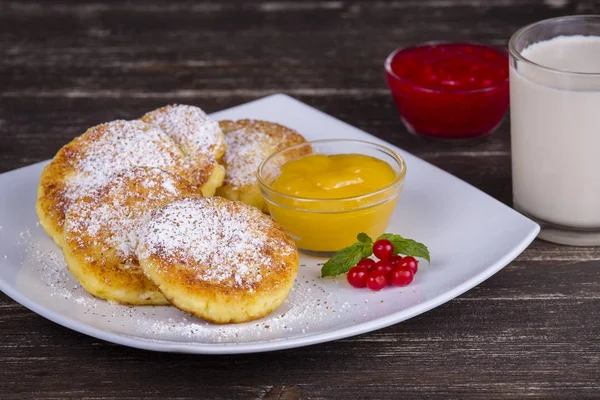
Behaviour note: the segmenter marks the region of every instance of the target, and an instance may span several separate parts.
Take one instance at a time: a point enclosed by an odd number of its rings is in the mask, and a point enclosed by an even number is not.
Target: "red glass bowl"
[[[491,133],[498,127],[509,106],[508,56],[506,51],[493,47],[479,44],[469,43],[429,42],[419,45],[397,49],[389,55],[385,62],[386,79],[403,121],[410,132],[419,136],[454,139],[480,137]]]

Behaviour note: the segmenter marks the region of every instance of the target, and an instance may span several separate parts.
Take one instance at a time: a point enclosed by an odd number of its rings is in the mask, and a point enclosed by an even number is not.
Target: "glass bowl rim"
[[[324,202],[328,203],[357,200],[374,196],[385,192],[401,184],[405,177],[407,168],[404,159],[395,151],[389,147],[372,142],[363,140],[349,139],[321,139],[301,143],[281,149],[273,153],[260,164],[257,171],[257,178],[260,188],[270,193],[281,198],[305,202]],[[392,182],[384,187],[371,192],[356,196],[337,198],[328,198],[324,199],[307,197],[294,196],[282,193],[276,190],[263,179],[262,172],[269,161],[287,151],[299,148],[303,146],[317,144],[333,143],[335,142],[352,143],[366,145],[376,148],[391,156],[399,165],[400,170]],[[338,153],[341,154],[362,154],[360,153]],[[301,210],[307,212],[319,212],[310,210]],[[343,212],[357,211],[354,209]],[[267,202],[272,200],[265,199]]]
[[[483,88],[462,90],[446,90],[426,88],[396,74],[391,67],[391,63],[394,57],[399,53],[403,51],[422,47],[448,44],[467,45],[479,46],[497,51],[507,56],[507,64],[508,62],[508,51],[502,47],[471,41],[448,41],[441,40],[437,41],[428,41],[396,48],[396,49],[389,54],[384,63],[384,67],[387,74],[397,81],[406,83],[422,92],[430,93],[461,94],[485,92],[490,92],[495,90],[509,82],[509,75],[503,80],[498,82],[492,86]]]
[[[508,46],[510,55],[516,59],[543,70],[557,74],[586,77],[593,77],[600,76],[600,72],[582,72],[563,70],[542,65],[531,60],[523,56],[521,52],[516,49],[516,39],[526,32],[540,25],[556,22],[563,20],[572,20],[595,19],[600,23],[600,15],[594,14],[583,14],[579,15],[561,16],[542,20],[529,24],[521,28],[514,33],[509,40]],[[581,35],[584,36],[594,36],[592,35]],[[574,36],[572,35],[562,35],[565,36]],[[560,34],[555,37],[561,36]]]

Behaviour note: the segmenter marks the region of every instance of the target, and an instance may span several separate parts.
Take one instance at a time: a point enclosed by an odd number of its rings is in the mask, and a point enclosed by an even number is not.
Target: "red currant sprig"
[[[367,287],[375,292],[381,290],[387,285],[393,285],[401,287],[407,286],[414,280],[414,276],[418,269],[418,260],[411,256],[403,257],[399,255],[394,255],[394,247],[391,241],[385,239],[381,239],[374,242],[372,248],[373,255],[380,260],[376,261],[371,258],[363,258],[352,268],[348,271],[347,278],[348,282],[354,287],[361,288]]]
[[[405,286],[411,283],[418,269],[417,257],[430,261],[429,251],[425,245],[414,240],[403,237],[397,234],[387,233],[383,234],[375,241],[365,233],[359,233],[355,243],[338,251],[322,266],[321,273],[323,277],[347,274],[347,280],[353,286],[359,288],[368,287],[373,290],[381,290],[387,285]]]
[[[360,288],[368,287],[373,290],[378,291],[382,289],[387,285],[393,285],[403,287],[409,285],[413,280],[417,269],[418,261],[412,257],[404,257],[410,259],[407,263],[403,261],[398,264],[393,264],[388,260],[382,260],[375,262],[371,259],[364,259],[354,267],[350,269],[347,275],[347,280],[353,287]],[[370,260],[374,262],[374,267],[370,270],[363,265],[370,263],[364,260]]]

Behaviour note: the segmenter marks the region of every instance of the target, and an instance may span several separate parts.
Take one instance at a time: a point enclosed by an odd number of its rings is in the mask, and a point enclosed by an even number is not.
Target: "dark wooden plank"
[[[47,99],[12,99],[3,103],[3,111],[0,115],[2,121],[3,138],[1,144],[5,150],[0,155],[0,172],[26,165],[52,157],[58,148],[93,125],[109,120],[120,118],[130,119],[135,118],[152,109],[173,102],[179,102],[199,105],[207,111],[215,111],[253,100],[254,96],[238,96],[215,98],[203,97],[165,99],[161,98],[139,99],[124,101],[120,99],[77,99],[59,98],[51,101]],[[509,159],[508,126],[507,120],[496,133],[486,138],[475,142],[471,141],[445,142],[419,139],[408,134],[401,122],[390,95],[386,94],[373,97],[351,96],[337,96],[332,98],[309,96],[296,96],[298,99],[426,159],[435,164],[438,157],[453,156],[468,158],[493,156]]]
[[[559,15],[565,12],[598,11],[596,2],[565,2],[565,7],[550,8],[535,2],[501,1],[480,3],[462,1],[463,6],[437,8],[445,2],[423,1],[372,5],[368,3],[334,2],[335,7],[316,7],[299,10],[284,3],[264,3],[241,10],[233,6],[189,12],[185,3],[151,4],[145,7],[97,7],[74,4],[48,8],[50,19],[42,12],[45,8],[8,3],[0,17],[0,42],[9,56],[0,60],[0,75],[6,83],[2,97],[39,96],[114,97],[155,96],[172,92],[198,93],[207,92],[217,95],[254,89],[254,93],[289,89],[311,91],[327,96],[355,92],[378,94],[385,90],[382,77],[382,63],[387,54],[397,46],[452,34],[457,39],[474,39],[504,45],[515,30],[534,19]],[[88,65],[94,65],[94,74],[89,73]],[[169,32],[158,38],[155,32]],[[461,21],[471,21],[457,28]],[[243,37],[243,42],[236,41],[235,37]]]
[[[11,117],[3,119],[2,126],[5,133],[1,145],[7,150],[0,153],[0,172],[46,159],[51,158],[58,149],[90,126],[109,120],[120,118],[130,119],[138,117],[150,109],[172,102],[179,102],[199,105],[207,111],[215,111],[253,100],[254,96],[238,96],[215,98],[207,95],[191,98],[164,98],[137,99],[125,101],[118,99],[76,99],[60,98],[50,101],[46,99],[12,99],[3,103],[3,114]],[[487,138],[475,141],[442,142],[434,140],[425,140],[409,135],[401,122],[397,111],[390,96],[386,94],[377,96],[337,96],[333,98],[309,96],[295,96],[300,100],[428,160],[435,164],[438,157],[453,156],[470,158],[494,156],[507,158],[509,154],[508,131],[508,120],[503,124],[497,132]]]
[[[452,34],[457,39],[474,39],[504,45],[512,32],[535,19],[559,15],[566,12],[598,11],[598,4],[591,1],[565,2],[563,7],[542,6],[537,2],[499,1],[484,2],[458,2],[455,8],[438,1],[375,3],[333,2],[333,7],[317,6],[298,9],[285,2],[260,3],[255,6],[194,7],[189,3],[150,4],[138,7],[67,4],[46,7],[7,2],[0,17],[0,43],[8,56],[0,60],[0,77],[6,83],[1,97],[119,97],[124,98],[174,93],[210,93],[221,96],[237,91],[260,93],[290,89],[318,93],[327,96],[343,93],[381,94],[385,90],[382,78],[382,63],[387,54],[397,46]],[[461,21],[471,21],[456,30]],[[155,32],[168,32],[158,38]],[[94,73],[90,74],[89,65],[94,65]]]

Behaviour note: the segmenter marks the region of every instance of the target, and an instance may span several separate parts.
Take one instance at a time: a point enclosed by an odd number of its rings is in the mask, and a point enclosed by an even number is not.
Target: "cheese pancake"
[[[224,168],[219,163],[225,152],[225,141],[223,133],[218,123],[197,107],[188,105],[169,105],[150,112],[142,117],[143,121],[158,127],[173,139],[185,154],[191,170],[196,171],[192,181],[202,187],[202,191],[205,197],[209,197],[215,194],[215,190],[222,185],[225,174]]]
[[[118,303],[134,305],[163,305],[168,303],[152,282],[146,278],[139,267],[139,263],[134,251],[136,246],[139,226],[150,212],[172,201],[193,196],[201,196],[200,189],[190,184],[183,178],[156,168],[138,167],[113,176],[105,185],[98,187],[75,201],[66,214],[64,233],[63,252],[69,269],[87,291],[93,295]]]
[[[138,120],[131,121],[117,120],[93,127],[60,149],[52,161],[45,168],[41,176],[36,209],[42,226],[58,245],[62,247],[64,217],[73,202],[90,191],[95,187],[105,185],[114,174],[127,169],[138,166],[155,167],[192,179],[186,166],[185,155],[168,135],[158,128]]]
[[[216,194],[231,200],[238,200],[258,208],[264,212],[268,212],[267,206],[260,191],[256,175],[259,165],[271,154],[286,147],[305,142],[304,137],[297,132],[282,125],[266,121],[245,119],[236,121],[224,120],[219,122],[221,128],[225,134],[225,140],[227,147],[224,158],[224,163],[226,170],[225,180],[222,187],[218,188]]]
[[[292,287],[297,274],[299,257],[297,249],[291,237],[269,217],[255,208],[242,203],[218,197],[206,198],[191,198],[175,201],[153,212],[141,229],[136,253],[143,271],[158,287],[165,297],[174,305],[203,319],[216,323],[238,323],[264,317],[283,303]]]

